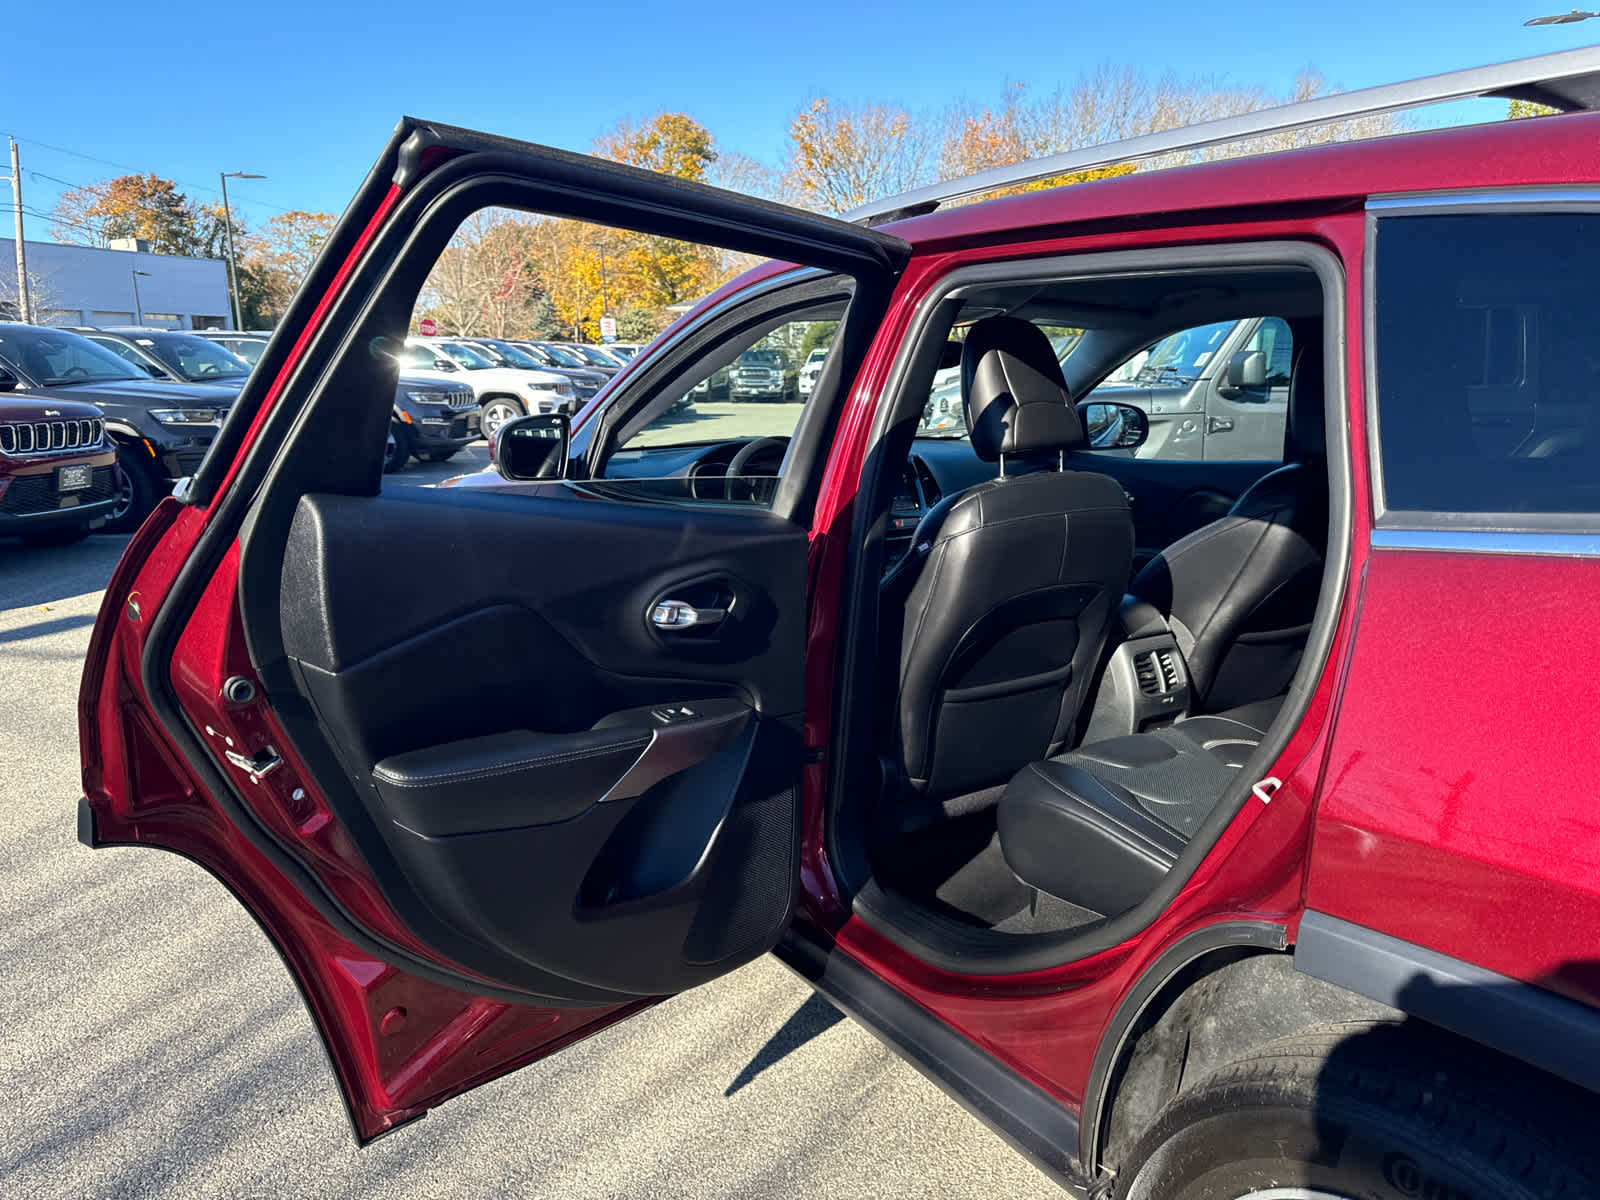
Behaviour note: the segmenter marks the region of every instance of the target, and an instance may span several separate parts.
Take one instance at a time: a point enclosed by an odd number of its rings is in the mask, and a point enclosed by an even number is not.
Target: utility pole
[[[225,234],[230,298],[235,329],[240,329],[242,325],[238,295],[237,270],[232,232],[231,210],[228,200],[226,186],[226,178],[249,179],[263,179],[263,175],[245,172],[219,173],[225,213]]]
[[[17,141],[13,137],[10,141],[10,181],[13,193],[15,255],[19,318],[23,324],[33,324],[33,317],[26,263],[19,151]]]

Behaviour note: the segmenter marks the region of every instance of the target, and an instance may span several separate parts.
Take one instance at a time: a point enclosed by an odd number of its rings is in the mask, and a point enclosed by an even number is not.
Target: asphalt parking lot
[[[788,1197],[1053,1197],[1062,1194],[965,1112],[771,960],[764,960],[454,1101],[366,1150],[356,1150],[321,1044],[282,964],[252,921],[210,876],[187,860],[139,849],[86,850],[75,840],[75,801],[79,794],[75,702],[82,659],[105,581],[127,539],[98,536],[71,548],[34,550],[0,539],[0,911],[0,1196]],[[480,444],[446,464],[414,465],[384,486],[424,485],[486,461]]]

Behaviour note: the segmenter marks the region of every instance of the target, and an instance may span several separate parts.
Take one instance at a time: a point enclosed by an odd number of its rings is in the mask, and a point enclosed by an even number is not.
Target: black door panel
[[[387,894],[419,903],[452,932],[439,949],[495,978],[537,980],[541,995],[589,1004],[599,995],[656,995],[691,987],[766,949],[788,918],[796,870],[807,538],[805,530],[762,511],[626,504],[561,488],[544,497],[439,492],[367,497],[306,495],[289,531],[278,605],[290,676],[343,779],[316,781],[364,847]],[[650,613],[672,599],[717,618],[704,627],[658,629]]]

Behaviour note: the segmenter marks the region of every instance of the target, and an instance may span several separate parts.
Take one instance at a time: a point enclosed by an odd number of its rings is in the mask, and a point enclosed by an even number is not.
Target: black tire
[[[136,461],[119,460],[117,467],[118,477],[118,498],[105,525],[101,527],[102,532],[117,534],[134,532],[140,527],[164,490],[165,479],[158,481],[154,472]],[[131,459],[135,452],[124,447],[122,452],[125,459]]]
[[[58,547],[74,544],[85,539],[91,531],[85,526],[79,526],[34,532],[21,534],[21,539],[26,545],[37,548]]]
[[[428,451],[427,458],[433,462],[444,462],[448,461],[458,453],[458,448],[450,448],[448,449],[437,449]]]
[[[1594,1101],[1586,1093],[1519,1069],[1468,1043],[1413,1026],[1352,1024],[1325,1027],[1279,1041],[1215,1073],[1168,1104],[1117,1172],[1116,1200],[1250,1200],[1255,1197],[1293,1197],[1300,1200],[1570,1200],[1600,1195],[1600,1169],[1578,1130],[1595,1119]]]
[[[405,466],[411,456],[410,435],[403,425],[392,424],[386,448],[383,469],[384,473],[396,473]]]

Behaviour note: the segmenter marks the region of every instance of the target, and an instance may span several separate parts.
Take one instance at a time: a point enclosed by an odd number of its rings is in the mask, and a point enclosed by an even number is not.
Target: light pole
[[[264,174],[237,172],[219,173],[225,212],[225,233],[228,261],[229,289],[235,330],[241,328],[242,324],[238,297],[237,276],[234,243],[232,235],[231,209],[228,200],[226,188],[226,178],[247,179],[264,179]]]
[[[139,294],[138,277],[143,276],[149,277],[150,273],[140,270],[136,266],[131,269],[135,306],[135,324],[141,326],[143,322],[142,306]]]
[[[1591,18],[1600,17],[1600,12],[1593,12],[1574,9],[1567,13],[1536,17],[1525,21],[1525,26],[1538,26],[1557,25],[1575,23]]]

